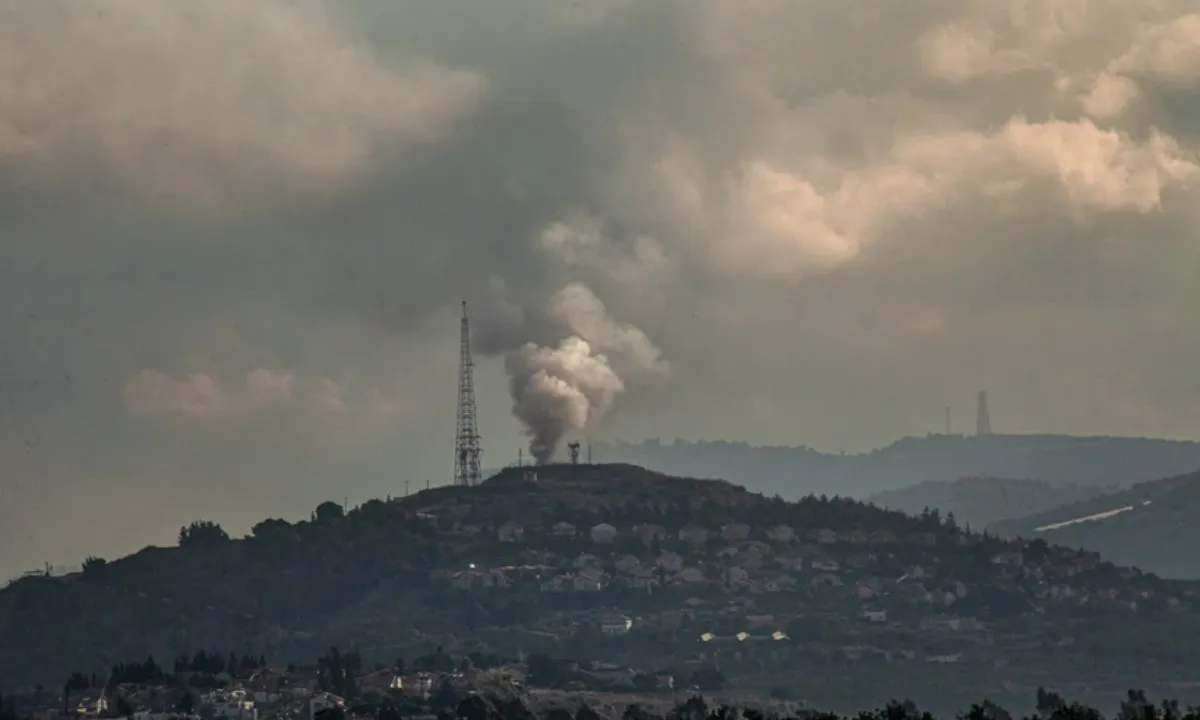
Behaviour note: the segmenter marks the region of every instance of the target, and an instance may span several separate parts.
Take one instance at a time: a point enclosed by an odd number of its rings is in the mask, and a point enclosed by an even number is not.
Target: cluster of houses
[[[305,720],[319,717],[322,711],[338,708],[353,717],[352,706],[345,698],[320,689],[316,672],[310,669],[263,669],[241,679],[222,672],[213,678],[220,687],[211,689],[185,688],[176,683],[123,684],[73,693],[61,706],[35,709],[34,716],[45,718],[66,717],[98,719],[112,717],[118,702],[128,705],[135,720],[169,720],[177,718],[200,718],[220,720],[258,720],[260,714],[266,717]],[[423,672],[400,674],[388,669],[369,673],[356,680],[362,694],[406,695],[418,700],[427,699],[444,677],[462,681],[463,673],[442,674]],[[505,668],[506,676],[520,675],[520,668]]]
[[[622,531],[606,521],[583,529],[562,520],[535,532],[511,520],[494,528],[498,542],[519,546],[522,563],[495,568],[471,568],[446,574],[452,585],[463,590],[519,587],[547,593],[599,593],[614,588],[638,590],[651,594],[662,588],[677,591],[682,601],[679,609],[651,614],[598,609],[590,624],[610,636],[624,635],[642,628],[673,629],[711,604],[712,591],[720,589],[725,597],[745,596],[747,603],[742,609],[748,629],[764,607],[770,609],[772,631],[787,623],[786,607],[803,612],[806,605],[785,599],[798,592],[842,603],[842,616],[880,627],[893,627],[900,608],[919,632],[985,636],[985,627],[968,612],[956,611],[983,583],[1020,588],[1035,609],[1058,603],[1084,605],[1102,603],[1135,611],[1155,593],[1132,582],[1141,576],[1137,569],[1117,569],[1120,581],[1107,588],[1094,587],[1094,577],[1081,577],[1101,564],[1098,554],[1018,540],[1004,543],[993,541],[990,562],[973,567],[973,573],[956,577],[944,568],[940,554],[960,552],[980,538],[961,532],[915,532],[901,536],[889,531],[814,529],[803,534],[786,525],[773,525],[756,532],[748,523],[734,522],[712,529],[691,523],[672,531],[661,525],[644,522]],[[1179,606],[1179,598],[1163,598],[1168,607]]]

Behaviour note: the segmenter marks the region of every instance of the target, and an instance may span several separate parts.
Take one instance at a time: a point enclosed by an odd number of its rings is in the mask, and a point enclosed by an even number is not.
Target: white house
[[[573,562],[574,567],[578,569],[585,569],[602,568],[604,564],[602,560],[595,555],[588,553],[581,553]]]
[[[600,575],[589,572],[581,572],[573,577],[573,590],[580,592],[596,592],[602,589],[602,580]]]
[[[781,543],[792,543],[795,539],[795,531],[789,525],[778,525],[769,528],[765,531],[767,536],[772,542]]]
[[[649,545],[653,542],[658,541],[665,540],[668,534],[665,528],[660,525],[649,523],[643,523],[632,527],[632,533],[641,539],[644,544]]]
[[[599,627],[602,633],[608,636],[618,636],[627,634],[631,629],[633,624],[633,620],[627,616],[620,614],[610,614],[602,617],[599,624]]]
[[[821,544],[836,544],[838,541],[838,536],[836,532],[831,529],[825,528],[815,531],[815,537],[816,541]]]
[[[807,566],[806,560],[802,556],[790,555],[776,556],[774,563],[785,570],[796,572],[801,571]]]
[[[554,524],[550,530],[550,535],[555,537],[568,538],[574,538],[576,535],[576,527],[570,523],[565,521],[561,521]]]
[[[500,542],[510,543],[522,541],[524,535],[524,528],[519,524],[513,521],[506,521],[497,528],[497,535]]]
[[[614,568],[621,573],[630,573],[641,566],[641,562],[639,558],[630,554],[626,554],[616,559],[613,564]]]
[[[862,618],[867,621],[873,623],[883,623],[887,621],[888,613],[886,609],[874,608],[863,611]]]
[[[676,573],[682,570],[684,561],[682,557],[678,554],[670,551],[666,551],[659,555],[655,563],[657,566],[667,572]]]
[[[248,699],[244,690],[235,690],[231,691],[218,691],[204,698],[204,703],[211,709],[213,718],[224,718],[228,720],[257,720],[257,710],[252,700]]]
[[[107,698],[103,693],[95,696],[85,696],[79,702],[76,711],[79,715],[89,717],[98,717],[107,713],[109,706]]]
[[[721,527],[721,534],[723,539],[730,542],[739,542],[748,539],[752,528],[748,524],[739,522],[732,522]]]
[[[617,534],[617,530],[613,525],[606,523],[601,523],[591,528],[590,532],[592,541],[597,544],[611,544],[615,539]]]

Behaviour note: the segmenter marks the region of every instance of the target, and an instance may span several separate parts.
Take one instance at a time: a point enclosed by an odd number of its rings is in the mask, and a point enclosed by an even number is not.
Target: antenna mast
[[[977,419],[976,436],[986,436],[992,434],[989,415],[987,391],[979,391],[977,401]]]
[[[476,416],[476,404],[474,388],[473,365],[469,341],[470,337],[466,304],[464,300],[462,306],[460,350],[454,472],[453,484],[457,486],[475,486],[481,482],[481,448]]]

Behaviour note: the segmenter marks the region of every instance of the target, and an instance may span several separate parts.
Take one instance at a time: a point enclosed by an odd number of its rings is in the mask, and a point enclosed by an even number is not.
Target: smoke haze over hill
[[[480,423],[489,467],[515,454],[533,415],[556,418],[556,430],[593,439],[674,435],[858,450],[941,427],[943,406],[966,419],[976,390],[988,389],[996,431],[1191,437],[1200,432],[1200,402],[1193,379],[1200,339],[1194,326],[1200,69],[1200,16],[1191,0],[998,2],[994,0],[836,3],[599,0],[574,4],[538,0],[394,3],[388,0],[165,3],[148,0],[0,1],[0,292],[0,572],[171,541],[181,524],[207,514],[237,532],[262,515],[301,515],[329,496],[359,500],[450,476],[458,302],[478,309]],[[557,389],[546,355],[584,349],[610,369],[532,412],[508,391],[525,376]]]

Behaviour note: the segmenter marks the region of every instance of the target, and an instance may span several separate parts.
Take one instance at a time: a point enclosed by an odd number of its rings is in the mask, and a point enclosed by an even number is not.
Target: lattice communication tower
[[[453,484],[459,486],[477,486],[481,481],[481,446],[477,423],[476,402],[474,388],[473,363],[470,348],[470,338],[466,302],[462,303],[459,373],[454,470]]]

